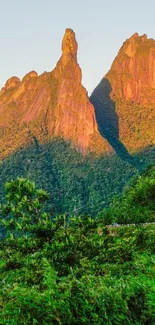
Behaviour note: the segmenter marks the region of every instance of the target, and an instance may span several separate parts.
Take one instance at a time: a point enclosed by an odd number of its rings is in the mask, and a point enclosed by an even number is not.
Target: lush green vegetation
[[[38,188],[44,188],[50,195],[48,206],[50,213],[55,214],[69,213],[69,215],[88,214],[95,215],[111,202],[114,195],[121,193],[123,188],[133,176],[137,175],[142,168],[146,168],[147,165],[155,163],[155,156],[154,151],[150,151],[142,152],[133,157],[137,162],[135,166],[126,160],[122,160],[118,155],[108,156],[102,156],[96,157],[92,155],[85,157],[78,152],[62,140],[50,142],[45,144],[40,144],[34,137],[34,144],[11,155],[0,164],[0,198],[4,197],[3,189],[5,182],[18,177],[25,177],[35,181]],[[137,163],[142,160],[142,165]]]
[[[153,325],[155,321],[155,281],[155,228],[154,224],[121,227],[111,226],[106,226],[113,218],[110,214],[114,215],[114,220],[118,214],[118,204],[104,211],[95,218],[87,216],[70,218],[66,215],[52,217],[46,210],[46,201],[49,195],[43,190],[37,190],[34,184],[26,179],[19,179],[6,183],[5,188],[6,194],[5,201],[0,205],[2,237],[0,243],[1,267],[0,278],[0,323],[5,325],[32,324],[102,324],[113,325],[117,324],[138,325]],[[134,222],[140,222],[142,213],[141,205],[143,206],[145,216],[155,213],[155,187],[154,176],[155,170],[153,167],[135,181],[132,187],[127,190],[120,202],[120,213],[127,218],[129,222],[133,220],[132,215],[136,212]]]
[[[104,216],[104,224],[116,222],[120,224],[136,223],[136,224],[140,223],[144,223],[151,222],[155,221],[155,167],[151,166],[153,167],[148,168],[144,173],[135,178],[135,180],[129,185],[125,187],[123,193],[122,197],[115,197],[112,204],[110,204],[109,208],[99,213],[99,216]]]

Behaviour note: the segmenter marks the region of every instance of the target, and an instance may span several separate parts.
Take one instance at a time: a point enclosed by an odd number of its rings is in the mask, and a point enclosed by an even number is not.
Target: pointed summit
[[[144,41],[145,40],[146,42],[147,38],[147,35],[145,34],[144,33],[141,37],[137,32],[133,34],[129,39],[130,40],[134,39],[138,39]]]
[[[82,73],[77,61],[77,52],[78,46],[73,29],[66,29],[62,43],[62,54],[54,70],[48,73],[46,72],[39,76],[34,70],[27,74],[21,81],[16,78],[11,78],[0,94],[0,158],[8,155],[8,147],[10,152],[17,150],[19,145],[23,146],[35,137],[37,141],[44,142],[57,138],[61,138],[69,142],[83,154],[92,150],[94,138],[101,140],[103,147],[103,152],[109,151],[109,146],[106,140],[100,139],[93,105],[90,103],[86,89],[81,85]],[[14,139],[16,135],[16,139],[8,145],[10,138]]]
[[[49,133],[52,133],[56,136],[61,136],[64,140],[72,142],[80,151],[84,153],[88,151],[92,146],[92,139],[96,138],[100,138],[98,130],[94,108],[90,102],[86,90],[83,86],[81,82],[82,78],[82,74],[81,69],[77,61],[77,54],[78,46],[75,35],[74,31],[71,29],[66,29],[65,34],[63,38],[62,45],[62,54],[53,72],[53,76],[57,81],[57,103],[54,111],[58,113],[55,116],[55,124],[51,123],[49,129]],[[102,141],[103,151],[109,151],[109,146],[104,138]]]
[[[77,55],[78,46],[75,35],[74,31],[71,29],[66,29],[62,42],[62,52],[63,54],[67,54],[69,53],[75,56]]]
[[[136,31],[130,38],[130,39],[139,37],[139,35]]]

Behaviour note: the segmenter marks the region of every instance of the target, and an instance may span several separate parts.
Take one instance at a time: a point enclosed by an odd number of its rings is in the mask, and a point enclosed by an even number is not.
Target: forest
[[[0,252],[0,324],[10,325],[51,324],[99,324],[115,325],[119,324],[136,325],[155,325],[155,223],[155,167],[151,166],[139,175],[135,176],[129,185],[125,187],[121,196],[116,196],[108,207],[99,206],[100,210],[92,215],[88,213],[70,216],[68,213],[52,214],[47,203],[50,197],[46,190],[36,186],[34,182],[26,178],[18,178],[5,183],[4,195],[0,207],[0,225],[1,229]]]
[[[155,164],[155,148],[148,148],[132,155],[132,159],[134,164],[116,154],[110,155],[94,155],[91,153],[86,156],[82,155],[69,144],[60,139],[56,139],[45,143],[41,143],[34,137],[32,144],[17,151],[0,162],[0,198],[3,199],[4,195],[4,185],[8,180],[15,179],[19,176],[36,182],[36,186],[45,190],[49,193],[50,197],[47,203],[49,212],[56,215],[66,213],[70,215],[87,214],[94,216],[104,208],[108,206],[114,196],[119,195],[122,191],[125,185],[130,183],[131,180],[147,168],[147,166]]]

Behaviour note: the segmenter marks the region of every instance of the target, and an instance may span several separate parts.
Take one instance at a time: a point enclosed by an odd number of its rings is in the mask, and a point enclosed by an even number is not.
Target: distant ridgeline
[[[132,177],[142,171],[149,165],[155,164],[155,68],[155,41],[146,37],[135,34],[124,43],[112,65],[110,70],[93,92],[89,100],[86,90],[81,83],[82,76],[80,67],[77,62],[77,51],[78,47],[74,33],[71,29],[67,29],[62,42],[62,55],[55,68],[52,72],[46,72],[39,76],[33,71],[27,74],[21,81],[16,77],[10,78],[0,92],[0,194],[2,198],[3,186],[6,181],[19,176],[27,177],[35,181],[37,185],[47,190],[50,194],[50,201],[49,208],[51,213],[88,214],[96,215],[103,207],[108,205],[114,195],[119,194]]]

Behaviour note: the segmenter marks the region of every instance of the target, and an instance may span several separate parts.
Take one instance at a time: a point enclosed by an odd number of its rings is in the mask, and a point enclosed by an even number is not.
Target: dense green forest
[[[50,195],[48,206],[50,213],[55,214],[67,213],[71,215],[88,214],[95,215],[111,202],[114,195],[121,193],[123,188],[133,177],[137,175],[148,166],[155,163],[155,148],[148,148],[136,154],[130,160],[120,158],[118,154],[111,155],[97,156],[90,154],[86,156],[82,155],[68,144],[61,139],[44,144],[40,144],[34,136],[33,144],[16,152],[0,163],[0,198],[4,196],[3,190],[5,182],[18,177],[26,177],[36,182],[37,186],[45,189]]]
[[[143,325],[155,325],[155,226],[153,222],[155,218],[155,168],[152,166],[139,176],[135,177],[134,181],[124,190],[122,198],[116,198],[108,209],[103,209],[95,218],[88,215],[69,217],[66,213],[55,217],[46,209],[49,196],[45,190],[38,189],[32,181],[21,177],[5,184],[5,197],[0,207],[1,220],[0,263],[0,324],[11,325],[30,324],[61,324],[65,325],[72,324]],[[126,219],[131,225],[118,225],[117,222],[124,223]],[[146,224],[141,224],[144,220]],[[111,222],[115,223],[110,226]]]

